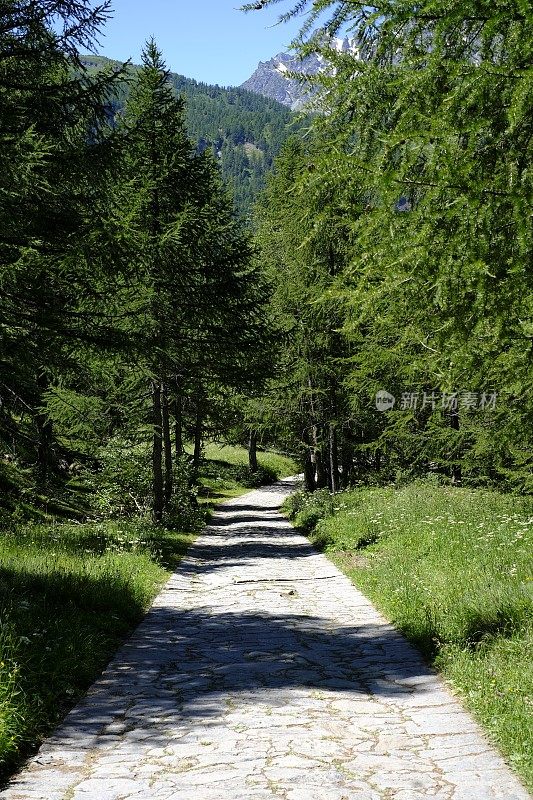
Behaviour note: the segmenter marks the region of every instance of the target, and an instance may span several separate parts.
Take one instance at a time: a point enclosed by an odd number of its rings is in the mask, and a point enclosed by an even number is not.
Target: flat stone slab
[[[363,800],[525,800],[531,797],[487,742],[479,728],[410,644],[385,620],[346,577],[286,522],[276,509],[295,486],[290,478],[222,505],[154,603],[147,616],[89,692],[28,765],[0,795],[3,800]]]

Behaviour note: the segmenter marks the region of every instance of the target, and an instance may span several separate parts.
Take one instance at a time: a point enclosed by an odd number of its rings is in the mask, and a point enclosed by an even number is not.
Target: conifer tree
[[[299,191],[298,183],[308,171],[311,154],[298,140],[290,140],[283,150],[257,210],[257,238],[264,268],[272,285],[272,311],[283,343],[280,353],[279,403],[292,419],[290,438],[296,440],[298,449],[302,454],[309,488],[321,488],[327,484],[334,491],[346,482],[350,467],[348,455],[351,427],[346,411],[346,402],[340,361],[346,354],[346,348],[337,331],[341,321],[336,303],[329,300],[327,294],[344,262],[344,233],[339,226],[335,232],[331,225],[317,234],[317,221],[323,198],[319,198],[314,209],[316,216],[313,223],[310,218],[309,195]]]
[[[261,341],[260,287],[254,287],[250,247],[233,211],[232,202],[222,189],[218,173],[209,152],[198,153],[186,135],[183,100],[174,94],[164,63],[154,41],[149,41],[143,54],[143,66],[131,91],[122,126],[124,141],[124,169],[116,199],[124,210],[139,293],[144,297],[144,319],[141,327],[146,341],[142,357],[151,382],[152,399],[154,516],[160,522],[172,492],[172,438],[178,455],[182,449],[182,410],[186,398],[195,408],[195,467],[198,463],[209,395],[245,384],[253,370],[249,360]],[[172,410],[177,411],[173,438],[170,428]]]
[[[80,342],[106,337],[109,317],[95,315],[95,275],[102,274],[103,256],[95,256],[89,242],[110,157],[105,135],[105,102],[117,76],[105,73],[95,79],[87,77],[77,59],[78,48],[91,46],[108,12],[108,3],[95,6],[84,0],[66,0],[62,2],[19,0],[5,0],[0,9],[0,135],[2,167],[0,181],[0,310],[2,321],[0,332],[0,379],[3,408],[0,424],[2,436],[14,443],[15,451],[21,443],[29,461],[32,446],[43,475],[53,466],[53,432],[46,404],[47,391],[74,362],[73,352]],[[29,417],[31,424],[23,431],[17,419]]]
[[[317,0],[284,9],[288,15],[309,11],[300,42],[301,52],[319,51],[335,68],[318,76],[324,112],[313,125],[317,143],[312,170],[297,177],[294,191],[306,198],[309,227],[318,232],[343,220],[349,232],[350,248],[332,291],[344,318],[342,329],[352,350],[350,374],[346,378],[355,414],[366,408],[368,419],[377,417],[372,407],[375,390],[386,387],[398,396],[450,395],[454,390],[468,397],[494,391],[500,396],[498,409],[486,416],[470,409],[432,408],[409,407],[404,414],[390,413],[375,420],[374,453],[386,451],[397,465],[423,470],[436,463],[457,478],[460,461],[473,480],[495,480],[520,489],[531,487],[531,456],[527,456],[531,413],[531,243],[530,208],[531,186],[531,16],[524,4],[395,0],[370,4]],[[328,38],[345,28],[358,40],[362,59],[329,50]],[[317,197],[325,200],[317,214]]]

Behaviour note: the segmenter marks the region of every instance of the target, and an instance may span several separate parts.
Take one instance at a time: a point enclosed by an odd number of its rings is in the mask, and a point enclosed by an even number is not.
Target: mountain
[[[258,67],[249,79],[242,84],[241,88],[274,100],[294,110],[298,110],[305,106],[310,97],[309,87],[303,82],[290,76],[290,73],[298,73],[303,76],[316,74],[328,69],[328,61],[321,55],[313,55],[301,60],[294,54],[280,53],[268,61],[259,63]],[[360,50],[354,39],[347,37],[343,38],[332,38],[329,42],[330,49],[337,52],[351,53],[355,58],[360,58]]]
[[[290,133],[302,125],[287,107],[271,99],[242,88],[227,88],[205,84],[172,72],[169,78],[177,93],[186,99],[187,126],[190,138],[197,143],[200,150],[211,149],[221,166],[222,176],[232,191],[237,209],[245,216],[249,215],[251,208],[280,149]],[[82,56],[82,63],[89,72],[97,71],[109,66],[118,66],[118,62],[99,56]],[[124,105],[128,92],[128,85],[125,81],[110,105],[110,113],[116,116]],[[129,68],[133,75],[140,67],[133,65]]]

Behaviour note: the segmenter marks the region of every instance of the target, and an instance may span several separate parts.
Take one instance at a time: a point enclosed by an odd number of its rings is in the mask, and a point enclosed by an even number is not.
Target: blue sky
[[[223,85],[238,85],[249,77],[260,60],[267,60],[286,48],[298,29],[297,21],[282,25],[274,25],[279,11],[288,9],[290,2],[280,3],[277,11],[270,9],[246,14],[237,11],[241,0],[160,0],[113,0],[114,16],[107,24],[98,50],[99,54],[122,60],[131,59],[138,64],[143,42],[153,34],[171,70],[201,81]]]

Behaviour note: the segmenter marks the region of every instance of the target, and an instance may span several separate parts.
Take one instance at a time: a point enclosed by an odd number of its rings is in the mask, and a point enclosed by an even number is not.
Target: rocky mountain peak
[[[314,54],[302,60],[293,53],[284,53],[278,54],[269,60],[260,63],[250,78],[242,84],[242,88],[276,100],[294,110],[300,109],[309,98],[309,90],[306,84],[290,76],[291,72],[303,75],[314,75],[327,69],[327,59],[322,55]],[[347,37],[343,38],[334,37],[328,40],[328,46],[332,51],[351,54],[356,58],[360,58],[360,50],[355,39]]]

